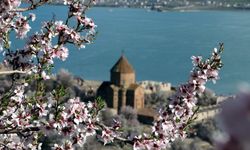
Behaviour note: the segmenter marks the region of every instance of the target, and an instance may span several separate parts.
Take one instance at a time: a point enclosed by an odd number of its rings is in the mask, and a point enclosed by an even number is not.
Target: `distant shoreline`
[[[250,9],[250,8],[246,8],[234,7],[212,7],[206,6],[208,7],[202,6],[193,6],[189,7],[182,7],[166,8],[153,8],[150,10],[155,10],[161,12],[165,12],[170,11],[168,12],[177,11],[200,11],[204,10],[211,11],[217,10],[218,11],[231,11],[229,10],[234,11],[249,11]]]
[[[200,11],[204,10],[211,11],[217,10],[218,11],[249,11],[250,9],[250,7],[222,7],[204,6],[193,6],[195,5],[187,6],[183,6],[171,7],[154,6],[156,7],[146,6],[142,7],[136,6],[125,6],[121,5],[105,4],[100,4],[98,5],[94,5],[93,7],[114,8],[128,8],[143,9],[155,11],[162,12],[167,12],[184,11]],[[48,5],[56,5],[61,6],[65,4],[60,3],[51,3]]]

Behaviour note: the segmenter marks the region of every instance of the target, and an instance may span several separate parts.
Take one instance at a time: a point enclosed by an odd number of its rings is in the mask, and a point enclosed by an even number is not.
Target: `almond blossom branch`
[[[36,4],[33,0],[30,8],[18,8],[21,4],[21,0],[4,0],[0,2],[0,16],[0,51],[5,50],[5,57],[4,64],[9,67],[13,68],[13,71],[3,72],[3,74],[12,73],[12,74],[24,72],[28,74],[25,78],[26,83],[21,80],[15,80],[14,87],[9,91],[13,94],[8,94],[0,95],[1,100],[0,105],[1,106],[0,115],[1,136],[5,146],[4,148],[13,149],[39,149],[42,143],[37,143],[37,132],[58,132],[62,134],[69,133],[78,141],[83,141],[90,134],[94,133],[95,129],[96,129],[93,123],[97,120],[87,111],[92,111],[90,107],[92,107],[79,102],[79,99],[70,100],[55,106],[55,102],[52,98],[44,96],[44,90],[40,80],[50,79],[48,73],[53,63],[53,59],[58,58],[64,61],[68,56],[68,50],[65,44],[69,42],[83,49],[85,44],[90,43],[94,32],[95,25],[93,21],[85,16],[85,12],[87,7],[82,1],[74,0],[65,0],[65,4],[69,5],[69,13],[72,19],[76,19],[77,23],[81,30],[75,30],[61,21],[51,21],[46,23],[43,27],[42,32],[35,34],[29,38],[27,43],[24,49],[10,50],[9,32],[16,31],[17,38],[25,38],[31,27],[29,26],[28,21],[30,20],[34,21],[35,15],[31,13],[29,17],[23,16],[22,11],[33,10],[47,1],[41,1]],[[37,90],[33,96],[26,96],[25,86],[36,80],[37,82]],[[78,112],[73,111],[72,114],[68,114],[70,110],[64,110],[67,104],[72,109],[71,105],[78,109]],[[57,45],[53,45],[52,38],[59,38]],[[78,132],[72,132],[73,129],[82,128],[82,130]],[[78,113],[82,111],[82,117],[75,113]],[[92,4],[92,0],[87,4]],[[81,103],[80,107],[76,106]],[[20,139],[18,141],[12,139]],[[28,144],[24,142],[32,142]]]
[[[182,139],[186,137],[187,133],[186,127],[189,126],[194,116],[196,104],[197,99],[196,96],[204,92],[205,88],[205,84],[211,79],[214,83],[218,78],[218,72],[222,66],[220,54],[224,51],[224,47],[222,43],[219,45],[219,49],[215,48],[210,58],[206,60],[202,60],[201,56],[196,57],[194,56],[191,57],[193,61],[194,68],[191,72],[191,76],[186,84],[180,85],[175,95],[170,98],[170,103],[166,107],[161,110],[158,119],[154,122],[154,126],[152,128],[152,134],[148,136],[141,136],[135,137],[134,149],[138,150],[143,149],[163,149],[170,146],[171,142],[178,138]]]
[[[11,10],[10,12],[23,12],[36,9],[36,8],[45,4],[48,3],[49,0],[40,0],[40,1],[36,3],[32,2],[34,1],[32,0],[31,5],[29,7],[25,8],[19,8]]]

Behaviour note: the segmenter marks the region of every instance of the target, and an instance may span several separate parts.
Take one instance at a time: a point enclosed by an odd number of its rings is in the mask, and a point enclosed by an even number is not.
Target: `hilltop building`
[[[130,106],[137,110],[138,115],[138,119],[146,123],[150,123],[154,120],[155,114],[154,110],[144,108],[144,88],[140,86],[140,85],[136,83],[135,75],[135,71],[132,66],[124,55],[123,54],[111,69],[110,72],[110,81],[104,81],[98,89],[97,91],[97,95],[98,95],[105,99],[108,107],[113,109],[117,112],[119,113],[122,107],[129,106]]]

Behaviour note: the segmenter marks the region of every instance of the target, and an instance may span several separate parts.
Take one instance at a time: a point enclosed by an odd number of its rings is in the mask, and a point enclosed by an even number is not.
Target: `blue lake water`
[[[250,83],[250,11],[206,11],[184,12],[170,12],[162,13],[149,11],[142,9],[108,8],[92,8],[87,14],[87,16],[93,18],[98,27],[98,34],[94,43],[79,51],[77,48],[71,47],[69,59],[64,62],[56,62],[56,72],[61,68],[66,68],[71,72],[86,79],[97,80],[109,80],[109,70],[121,55],[121,51],[124,50],[127,57],[136,70],[137,80],[152,80],[170,82],[175,85],[186,81],[192,67],[190,57],[193,55],[201,55],[208,57],[212,49],[217,46],[219,42],[224,42],[225,46],[225,53],[223,54],[224,66],[220,75],[221,79],[214,85],[209,83],[208,87],[221,94],[236,93],[238,85],[245,83]],[[58,19],[66,17],[66,8],[62,6],[45,6],[37,10],[37,20],[33,25],[35,30],[41,26],[40,22],[49,19],[55,14]],[[21,42],[13,42],[16,47],[21,46]]]

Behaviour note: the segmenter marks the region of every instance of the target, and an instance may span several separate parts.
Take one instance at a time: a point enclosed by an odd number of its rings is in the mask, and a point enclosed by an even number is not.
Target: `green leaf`
[[[97,110],[101,110],[105,107],[106,103],[105,105],[105,101],[106,100],[102,99],[100,96],[96,98]]]

